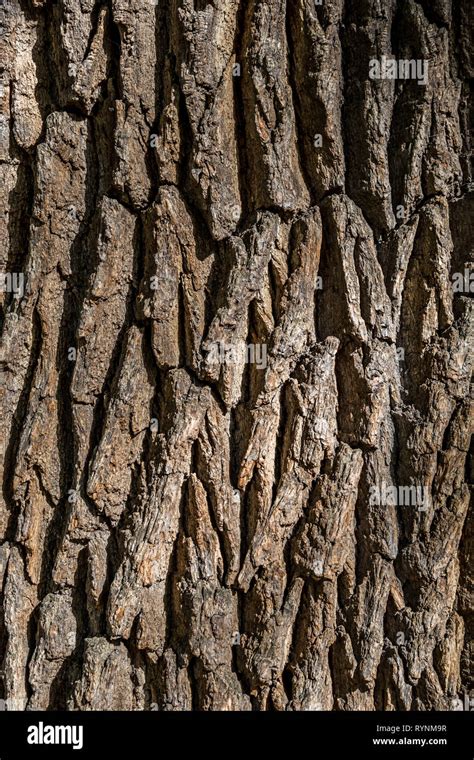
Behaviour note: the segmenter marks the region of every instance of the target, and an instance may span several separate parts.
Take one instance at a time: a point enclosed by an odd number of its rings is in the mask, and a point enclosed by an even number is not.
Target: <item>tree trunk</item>
[[[88,710],[448,710],[461,704],[473,685],[472,523],[469,519],[469,446],[471,429],[473,202],[468,123],[472,110],[474,16],[470,0],[112,0],[5,0],[0,9],[0,103],[2,306],[3,503],[0,511],[2,604],[0,623],[1,689],[8,708]]]

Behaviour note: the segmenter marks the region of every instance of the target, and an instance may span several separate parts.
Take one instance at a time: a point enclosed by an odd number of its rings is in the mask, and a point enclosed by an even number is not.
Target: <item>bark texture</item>
[[[2,287],[2,503],[0,507],[0,697],[18,709],[116,710],[447,710],[473,688],[472,521],[469,490],[473,316],[469,274],[474,260],[473,187],[471,147],[474,12],[469,0],[124,0],[4,0],[0,6],[1,271],[24,275],[23,293]],[[429,62],[428,82],[369,78],[370,61],[384,56]],[[266,348],[261,364],[214,354],[215,346]],[[403,504],[404,489],[421,489],[423,503]],[[452,287],[460,272],[467,287]]]

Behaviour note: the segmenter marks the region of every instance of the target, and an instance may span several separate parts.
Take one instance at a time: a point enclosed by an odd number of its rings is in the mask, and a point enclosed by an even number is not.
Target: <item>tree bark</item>
[[[472,422],[472,279],[474,229],[470,133],[474,14],[469,0],[60,0],[5,0],[0,9],[0,143],[1,175],[3,500],[0,510],[0,696],[10,709],[127,710],[452,710],[473,687],[472,528],[469,481]],[[384,57],[427,65],[427,80],[370,78],[370,61]]]

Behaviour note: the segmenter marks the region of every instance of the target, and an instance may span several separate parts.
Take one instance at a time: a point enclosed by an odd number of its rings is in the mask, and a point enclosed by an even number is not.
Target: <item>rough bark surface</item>
[[[474,12],[469,0],[206,0],[5,0],[0,4],[0,249],[2,273],[24,275],[23,293],[2,287],[2,503],[0,509],[0,697],[19,709],[117,710],[447,710],[474,687],[473,544],[469,481],[472,422],[472,345],[473,187],[471,141]],[[384,56],[429,61],[429,81],[369,79],[369,60]],[[225,356],[216,362],[213,348],[245,345],[267,349],[262,365]],[[420,506],[373,495],[416,488],[426,496]],[[452,287],[459,272],[468,287]]]

